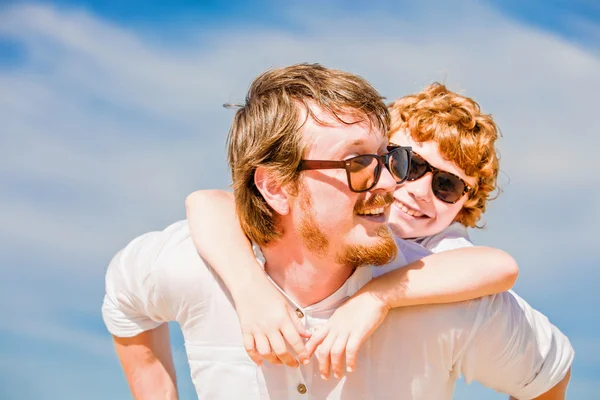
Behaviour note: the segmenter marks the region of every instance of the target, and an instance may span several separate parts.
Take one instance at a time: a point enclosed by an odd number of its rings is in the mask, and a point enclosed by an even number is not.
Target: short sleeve
[[[477,322],[464,345],[455,367],[464,375],[467,382],[475,380],[486,386],[520,399],[529,399],[539,396],[552,388],[564,378],[572,363],[574,352],[567,337],[551,324],[545,316],[532,308],[522,299],[512,292],[506,292],[481,299],[477,313]]]
[[[154,289],[152,282],[149,278],[153,261],[146,249],[151,246],[156,234],[152,232],[141,236],[135,239],[115,255],[109,264],[105,281],[106,291],[102,308],[102,313],[105,324],[110,333],[119,337],[130,337],[159,326],[161,322],[153,320],[145,313],[146,309],[150,307],[149,298]]]
[[[102,307],[103,320],[110,333],[119,337],[130,337],[159,326],[165,322],[179,320],[181,316],[187,315],[190,309],[202,304],[201,298],[204,293],[202,283],[213,279],[197,253],[189,236],[187,221],[181,221],[159,232],[151,232],[140,236],[132,241],[111,260],[106,275],[106,291]]]

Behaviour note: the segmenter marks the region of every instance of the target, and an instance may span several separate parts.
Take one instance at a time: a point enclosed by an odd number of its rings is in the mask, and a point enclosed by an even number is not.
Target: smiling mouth
[[[357,212],[357,215],[362,216],[378,216],[384,214],[385,208],[383,207],[378,207],[380,208],[375,208],[366,210],[362,210]]]
[[[428,216],[421,212],[413,209],[409,207],[403,203],[397,200],[395,200],[395,205],[402,211],[406,214],[415,218],[429,218]]]

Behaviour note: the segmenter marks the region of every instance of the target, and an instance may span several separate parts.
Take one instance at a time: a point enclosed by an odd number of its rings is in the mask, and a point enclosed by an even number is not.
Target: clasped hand
[[[319,327],[311,334],[307,330],[293,308],[274,287],[265,287],[260,292],[260,296],[253,295],[236,301],[236,307],[242,330],[244,346],[251,359],[260,366],[264,360],[276,365],[285,365],[291,367],[299,367],[299,362],[307,365],[314,354],[318,361],[322,379],[329,379],[331,370],[336,378],[341,378],[344,373],[344,363],[348,372],[355,371],[358,351],[364,342],[384,320],[389,310],[388,305],[367,291],[357,293],[339,308],[326,323]]]

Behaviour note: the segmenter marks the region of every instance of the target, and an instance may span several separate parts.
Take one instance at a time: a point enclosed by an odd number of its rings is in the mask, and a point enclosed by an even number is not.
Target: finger
[[[285,342],[279,331],[269,336],[269,340],[273,351],[279,360],[281,360],[286,366],[293,367],[298,367],[298,362],[289,351]]]
[[[346,367],[348,372],[351,372],[355,370],[356,366],[357,357],[359,349],[363,341],[358,337],[352,336],[348,340],[346,347]]]
[[[331,348],[336,338],[334,334],[329,334],[325,339],[321,345],[317,348],[316,353],[317,358],[319,361],[319,368],[321,376],[325,380],[329,379],[330,375],[330,369],[331,361],[330,354]]]
[[[272,364],[276,365],[280,365],[283,363],[276,356],[272,351],[270,343],[264,335],[260,334],[256,334],[254,337],[257,351],[263,359]]]
[[[348,334],[338,336],[331,348],[330,354],[331,364],[331,368],[333,373],[335,377],[339,379],[343,376],[343,372],[344,360],[346,344],[348,339]]]
[[[321,345],[327,336],[329,332],[329,328],[325,326],[318,328],[315,332],[313,332],[311,337],[306,344],[305,347],[308,353],[308,355],[310,358],[320,344]]]
[[[310,356],[309,356],[301,337],[292,324],[285,324],[281,330],[283,336],[287,342],[298,356],[299,360],[304,364],[308,363],[310,360]]]
[[[302,321],[297,315],[295,310],[290,309],[289,312],[290,317],[294,324],[295,328],[298,333],[300,337],[306,338],[310,338],[311,334],[307,329]]]
[[[262,359],[256,349],[255,344],[254,336],[249,333],[243,333],[243,342],[245,349],[253,362],[260,366],[262,365]]]

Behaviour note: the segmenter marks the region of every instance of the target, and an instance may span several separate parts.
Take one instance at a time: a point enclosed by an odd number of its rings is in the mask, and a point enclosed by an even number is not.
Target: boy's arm
[[[501,250],[482,246],[474,246],[457,249],[429,255],[402,268],[397,269],[372,280],[359,290],[355,297],[365,294],[371,295],[380,300],[385,307],[392,308],[415,305],[450,303],[468,300],[509,290],[514,284],[518,275],[518,266],[515,260],[507,253]]]
[[[465,247],[429,255],[404,267],[391,271],[372,280],[364,286],[343,305],[338,309],[327,323],[313,334],[306,346],[310,354],[316,350],[322,376],[327,380],[331,368],[335,376],[339,378],[343,375],[343,362],[346,357],[346,370],[354,370],[358,348],[375,330],[383,321],[391,308],[416,305],[450,303],[468,300],[505,291],[512,287],[518,275],[518,267],[514,259],[504,251],[487,247]]]
[[[274,364],[285,364],[292,367],[298,366],[298,362],[288,350],[286,341],[298,355],[301,362],[306,362],[310,359],[301,338],[310,336],[296,316],[289,304],[267,278],[263,270],[258,264],[250,243],[240,227],[235,208],[233,194],[218,190],[206,190],[193,192],[186,198],[186,210],[192,239],[198,252],[218,274],[230,291],[235,303],[242,330],[245,347],[250,357],[260,366],[262,358]]]
[[[241,230],[235,208],[233,193],[219,190],[201,190],[188,195],[185,202],[186,212],[192,239],[198,252],[219,275],[231,293],[234,299],[256,285],[268,283],[263,270],[257,265],[256,258],[248,239]]]

